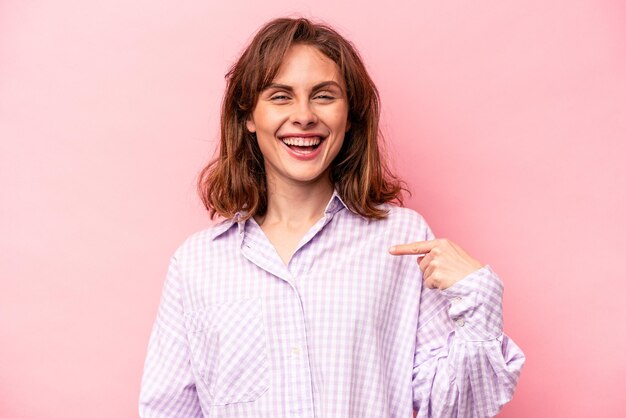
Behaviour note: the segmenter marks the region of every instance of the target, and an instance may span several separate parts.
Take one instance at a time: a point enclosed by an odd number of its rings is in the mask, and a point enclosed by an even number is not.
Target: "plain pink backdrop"
[[[595,0],[545,1],[425,1],[341,3],[335,0],[232,2],[155,0],[91,2],[78,0],[36,1],[0,1],[0,414],[1,418],[82,417],[134,417],[146,346],[170,255],[186,236],[209,223],[195,193],[195,176],[214,150],[224,74],[255,30],[267,19],[292,13],[323,18],[356,43],[382,93],[383,128],[394,164],[414,192],[407,205],[421,211],[438,235],[456,240],[480,260],[490,263],[505,280],[505,330],[524,350],[528,358],[514,401],[504,408],[502,417],[623,417],[626,413],[622,384],[626,371],[625,345],[626,243],[626,4],[621,1]]]

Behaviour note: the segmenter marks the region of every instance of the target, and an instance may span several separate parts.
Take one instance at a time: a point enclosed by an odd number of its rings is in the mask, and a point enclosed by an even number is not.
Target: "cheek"
[[[333,113],[332,117],[333,121],[333,126],[337,131],[346,132],[350,129],[350,123],[348,119],[348,112],[347,108],[341,108]]]
[[[350,124],[348,120],[343,118],[337,118],[337,119],[334,124],[334,129],[336,132],[338,136],[341,132],[341,134],[345,134],[349,130],[350,126]]]
[[[345,137],[344,133],[340,132],[335,133],[335,138],[333,142],[331,148],[330,146],[329,151],[333,156],[333,158],[337,156],[341,150],[345,141]]]
[[[279,112],[275,111],[265,111],[261,109],[261,110],[254,112],[252,120],[257,133],[264,132],[268,134],[274,134],[277,129],[286,121],[286,117]]]

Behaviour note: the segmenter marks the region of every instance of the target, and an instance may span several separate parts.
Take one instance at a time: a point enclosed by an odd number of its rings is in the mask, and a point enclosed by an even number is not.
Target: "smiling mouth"
[[[321,137],[288,137],[280,139],[282,142],[295,152],[302,154],[307,154],[311,153],[317,149],[323,140]]]

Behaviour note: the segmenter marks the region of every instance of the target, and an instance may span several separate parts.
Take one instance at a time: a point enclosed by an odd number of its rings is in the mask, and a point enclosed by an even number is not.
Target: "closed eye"
[[[314,96],[314,99],[322,101],[331,101],[335,99],[336,98],[334,95],[327,93],[321,93]]]
[[[285,94],[275,94],[270,97],[270,101],[278,102],[285,101],[290,99],[290,96],[289,96]]]

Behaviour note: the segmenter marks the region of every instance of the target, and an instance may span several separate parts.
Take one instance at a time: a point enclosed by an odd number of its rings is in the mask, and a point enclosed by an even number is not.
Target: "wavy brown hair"
[[[379,130],[380,106],[379,94],[358,53],[352,44],[327,25],[314,23],[305,18],[279,18],[269,22],[260,29],[239,59],[226,74],[227,85],[222,105],[220,147],[217,157],[200,172],[198,189],[204,204],[212,218],[216,215],[231,219],[237,212],[245,211],[245,218],[257,215],[264,215],[267,209],[267,188],[263,156],[254,135],[247,131],[246,123],[254,109],[260,94],[275,78],[287,50],[294,44],[312,45],[337,64],[344,78],[348,97],[350,130],[345,134],[343,147],[331,165],[330,176],[334,186],[345,203],[351,210],[365,217],[377,219],[385,217],[387,212],[378,205],[388,202],[402,203],[403,184],[388,168],[382,150],[382,136]]]

